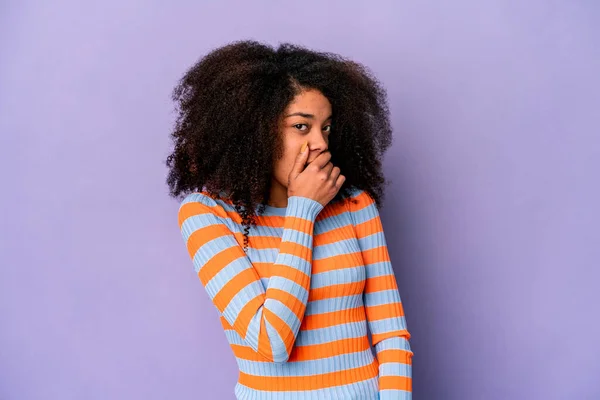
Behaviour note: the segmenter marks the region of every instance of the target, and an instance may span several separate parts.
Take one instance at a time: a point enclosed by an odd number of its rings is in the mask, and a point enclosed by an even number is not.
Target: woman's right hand
[[[300,196],[312,199],[321,203],[324,207],[334,198],[345,181],[345,177],[341,175],[339,167],[335,166],[330,162],[331,154],[329,151],[323,152],[307,165],[306,164],[309,152],[307,145],[305,151],[298,154],[293,167],[288,177],[288,197],[293,196]]]

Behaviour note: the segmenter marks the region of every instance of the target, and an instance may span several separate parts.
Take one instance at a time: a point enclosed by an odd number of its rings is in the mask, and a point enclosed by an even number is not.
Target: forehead
[[[286,109],[287,113],[300,111],[309,112],[312,114],[317,113],[327,113],[331,111],[331,105],[328,99],[318,90],[311,89],[302,92],[295,96],[293,100],[288,105]]]

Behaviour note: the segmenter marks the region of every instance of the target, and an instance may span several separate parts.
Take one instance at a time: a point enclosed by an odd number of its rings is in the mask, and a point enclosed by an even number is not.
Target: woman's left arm
[[[374,199],[365,191],[359,190],[352,197],[358,201],[357,205],[349,202],[353,222],[366,269],[366,280],[363,298],[366,311],[368,325],[372,335],[372,343],[376,351],[379,367],[379,387],[380,399],[412,399],[412,359],[413,353],[409,343],[410,335],[407,329],[404,312],[394,273],[392,268],[380,217]]]

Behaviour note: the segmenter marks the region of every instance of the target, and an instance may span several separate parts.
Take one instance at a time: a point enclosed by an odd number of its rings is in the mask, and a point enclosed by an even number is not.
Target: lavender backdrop
[[[600,77],[600,3],[593,1],[320,1],[286,2],[255,1],[153,2],[105,0],[101,2],[3,2],[0,6],[0,172],[2,181],[0,255],[0,400],[60,399],[231,399],[238,371],[212,305],[195,275],[176,224],[177,203],[168,197],[163,162],[169,150],[168,134],[173,118],[170,91],[183,71],[208,50],[235,39],[252,38],[275,44],[290,41],[346,55],[370,66],[388,88],[396,138],[384,167],[392,181],[382,214],[413,341],[415,399],[600,399],[600,334],[598,285],[600,278]]]

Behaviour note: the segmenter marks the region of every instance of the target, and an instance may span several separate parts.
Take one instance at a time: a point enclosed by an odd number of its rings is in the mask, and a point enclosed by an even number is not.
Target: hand
[[[330,162],[331,154],[329,151],[322,153],[306,166],[309,152],[307,146],[303,152],[299,152],[293,167],[288,177],[288,197],[293,196],[300,196],[309,198],[319,202],[324,206],[328,204],[336,195],[346,179],[340,172],[339,167],[335,166]]]

